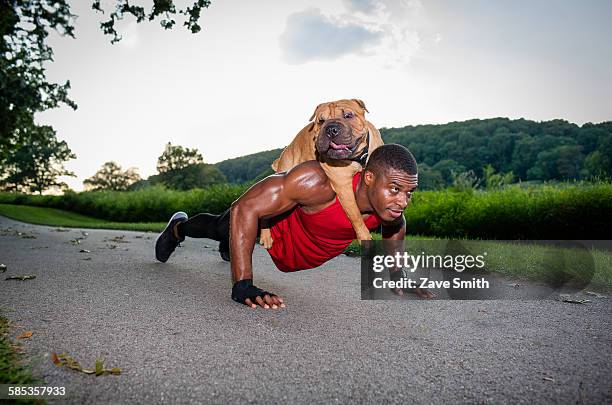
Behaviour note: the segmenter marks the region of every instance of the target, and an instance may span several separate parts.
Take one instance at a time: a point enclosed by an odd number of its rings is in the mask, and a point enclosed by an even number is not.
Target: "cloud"
[[[367,13],[374,11],[380,4],[380,2],[376,0],[343,0],[343,3],[349,11],[354,11],[358,12]]]
[[[316,60],[333,60],[348,54],[359,54],[369,47],[381,41],[381,33],[370,29],[365,26],[344,21],[340,18],[328,17],[322,14],[319,9],[308,9],[308,10],[292,14],[288,18],[286,28],[280,38],[280,43],[284,59],[290,64],[298,64]]]
[[[423,6],[420,0],[342,0],[347,12],[333,15],[326,15],[319,9],[310,9],[292,14],[288,17],[286,27],[280,38],[280,45],[284,60],[292,64],[299,64],[319,60],[331,61],[346,55],[354,55],[367,58],[372,61],[389,68],[397,67],[401,68],[409,65],[411,59],[421,48],[421,38],[417,29],[424,22]]]

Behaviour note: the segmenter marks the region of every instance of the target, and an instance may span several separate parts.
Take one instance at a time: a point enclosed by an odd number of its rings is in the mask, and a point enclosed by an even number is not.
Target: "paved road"
[[[289,274],[276,271],[265,251],[259,247],[254,254],[256,285],[286,297],[287,309],[275,311],[253,310],[230,301],[229,265],[219,259],[215,241],[189,240],[166,265],[153,260],[154,234],[121,231],[85,230],[90,234],[77,246],[69,241],[82,236],[81,229],[58,233],[55,228],[27,225],[0,217],[0,262],[9,266],[0,281],[0,305],[14,325],[13,336],[30,329],[34,335],[23,343],[27,355],[34,364],[34,372],[50,385],[67,387],[70,403],[313,403],[346,402],[439,403],[612,403],[612,303],[607,298],[595,298],[585,306],[555,301],[360,301],[358,259],[341,256],[319,269]],[[122,368],[123,375],[95,377],[52,365],[49,352],[67,352],[86,366],[92,366],[97,356],[105,359],[105,364]],[[4,281],[5,275],[35,274],[37,279],[26,281]],[[78,253],[83,248],[92,253]]]

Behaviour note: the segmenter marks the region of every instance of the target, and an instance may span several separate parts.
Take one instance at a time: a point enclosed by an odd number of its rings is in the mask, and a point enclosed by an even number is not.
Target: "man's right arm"
[[[273,175],[259,182],[253,186],[232,204],[230,215],[230,244],[232,277],[235,284],[243,280],[252,280],[253,276],[252,267],[252,254],[257,236],[258,226],[260,219],[270,218],[281,214],[293,208],[298,204],[311,205],[324,203],[327,199],[332,200],[335,195],[323,171],[317,162],[306,162],[283,174]],[[262,306],[275,304],[275,300],[257,297],[256,302]],[[254,306],[245,301],[246,305]]]

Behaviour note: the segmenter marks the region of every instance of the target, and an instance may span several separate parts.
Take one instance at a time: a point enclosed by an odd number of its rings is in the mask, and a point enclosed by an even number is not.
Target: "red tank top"
[[[357,236],[337,197],[335,202],[321,211],[314,213],[306,213],[299,207],[294,208],[289,214],[270,228],[273,241],[273,246],[268,251],[277,268],[285,273],[314,268],[341,254]],[[379,226],[382,221],[375,213],[365,219],[366,226],[371,230]],[[358,172],[353,179],[353,191],[355,191],[362,172]]]

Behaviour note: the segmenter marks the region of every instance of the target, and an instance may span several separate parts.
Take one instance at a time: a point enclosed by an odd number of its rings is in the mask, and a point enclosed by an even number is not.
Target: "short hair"
[[[390,168],[405,172],[410,175],[416,175],[418,172],[416,160],[410,151],[404,146],[397,144],[386,144],[379,147],[372,152],[366,165],[365,169],[374,173],[375,174],[379,174],[389,169]]]

